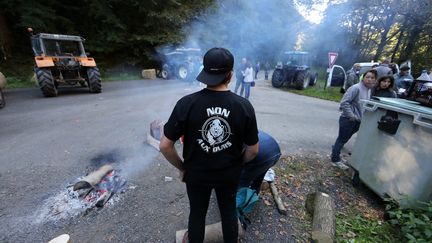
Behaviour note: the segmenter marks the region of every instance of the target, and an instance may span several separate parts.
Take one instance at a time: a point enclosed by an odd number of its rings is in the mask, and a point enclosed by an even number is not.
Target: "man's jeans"
[[[360,126],[360,122],[358,121],[353,121],[346,117],[341,116],[339,119],[339,133],[334,145],[333,144],[331,158],[332,162],[337,162],[341,160],[340,156],[341,150],[343,147],[348,141],[352,136],[354,134],[358,131]]]
[[[247,99],[249,99],[251,86],[251,82],[243,82],[243,86],[240,93],[240,96],[243,96],[243,90],[245,91],[245,95],[244,97]]]
[[[258,164],[250,164],[246,163],[242,171],[240,178],[239,188],[242,187],[251,187],[251,189],[256,190],[258,195],[261,187],[261,184],[268,169],[275,165],[276,163],[279,159],[281,155],[282,154],[277,154],[273,156],[264,161],[260,161],[260,163]]]
[[[243,79],[242,77],[240,78],[236,78],[236,82],[234,92],[237,94],[239,87],[242,95],[244,88],[243,83]]]

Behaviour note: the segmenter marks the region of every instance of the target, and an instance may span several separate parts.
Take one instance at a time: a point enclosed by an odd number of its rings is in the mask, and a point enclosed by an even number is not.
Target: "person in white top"
[[[251,63],[248,61],[246,65],[246,69],[243,71],[243,75],[244,79],[243,82],[245,94],[244,98],[249,99],[250,93],[251,83],[254,81],[253,70]],[[243,92],[242,93],[241,91],[240,96],[243,96]]]

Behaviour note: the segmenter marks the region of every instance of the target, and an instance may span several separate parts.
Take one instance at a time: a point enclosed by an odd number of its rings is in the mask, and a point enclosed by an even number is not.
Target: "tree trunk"
[[[361,22],[360,25],[360,29],[356,39],[354,43],[354,47],[355,47],[357,53],[356,54],[355,58],[356,60],[360,60],[361,52],[361,50],[360,52],[362,42],[364,29],[365,27],[365,23],[367,19],[368,15],[368,11],[366,10],[365,10],[362,16]]]
[[[397,42],[394,48],[392,53],[391,60],[395,60],[397,52],[398,52],[400,44],[401,44],[401,41],[404,34],[404,30],[402,29],[401,28],[400,32]]]
[[[11,34],[4,10],[0,9],[0,49],[1,57],[4,61],[11,57],[11,48],[12,38]]]
[[[423,30],[423,25],[420,26],[416,25],[415,25],[412,30],[411,30],[407,41],[406,48],[401,52],[401,56],[400,59],[403,60],[408,60],[411,56],[413,53],[415,47],[416,41],[417,43],[418,38]]]
[[[384,26],[384,29],[381,34],[381,38],[375,55],[374,60],[378,60],[380,57],[386,44],[387,44],[387,36],[392,24],[394,20],[395,15],[396,14],[392,13],[391,14],[387,16]]]
[[[333,201],[331,197],[327,194],[320,192],[315,193],[313,216],[312,227],[312,241],[319,243],[330,243],[334,242],[335,236],[335,206]]]

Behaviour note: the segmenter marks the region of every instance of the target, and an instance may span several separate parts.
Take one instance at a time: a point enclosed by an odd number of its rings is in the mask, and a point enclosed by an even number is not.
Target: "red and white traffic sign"
[[[334,65],[336,60],[338,56],[338,53],[336,52],[329,52],[328,54],[329,64],[329,68],[330,68]]]

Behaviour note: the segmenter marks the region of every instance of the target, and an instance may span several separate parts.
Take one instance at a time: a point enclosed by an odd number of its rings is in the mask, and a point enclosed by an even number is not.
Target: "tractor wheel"
[[[0,89],[0,108],[3,108],[6,104],[4,96],[2,89]]]
[[[298,90],[302,90],[307,88],[309,86],[310,78],[310,73],[307,71],[302,71],[298,73],[295,79],[295,86]]]
[[[177,75],[179,79],[180,78],[182,80],[186,80],[188,76],[188,68],[184,65],[180,65],[178,69]]]
[[[318,75],[319,74],[315,73],[311,75],[309,83],[309,86],[315,86],[317,82],[317,79]]]
[[[273,87],[278,88],[282,87],[284,82],[283,77],[283,73],[281,69],[275,69],[272,75],[272,79],[271,79]]]
[[[170,68],[166,65],[165,64],[162,68],[161,73],[161,77],[164,79],[169,79],[171,75],[169,69]]]
[[[55,82],[53,79],[52,73],[50,69],[45,69],[35,68],[35,72],[37,77],[38,83],[42,92],[45,97],[56,97],[58,94],[57,87]]]
[[[101,93],[102,88],[100,74],[99,69],[96,67],[91,67],[93,68],[88,68],[87,71],[89,91],[91,93]]]

